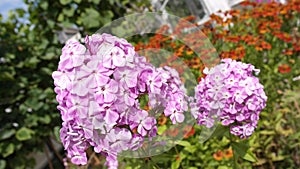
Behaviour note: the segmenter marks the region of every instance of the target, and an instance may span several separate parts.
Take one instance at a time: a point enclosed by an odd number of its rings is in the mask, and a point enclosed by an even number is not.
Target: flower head
[[[230,132],[235,135],[239,136],[242,138],[251,136],[257,125],[259,114],[266,105],[267,97],[264,92],[263,87],[259,82],[259,79],[252,74],[260,71],[255,69],[253,65],[247,64],[230,59],[223,59],[222,63],[210,69],[205,69],[206,77],[201,80],[195,90],[195,97],[196,101],[191,103],[191,113],[197,120],[199,125],[204,125],[208,127],[212,127],[215,121],[220,121],[223,126],[230,126]]]
[[[87,163],[87,159],[85,151],[88,147],[93,146],[95,152],[105,154],[107,162],[106,163],[110,169],[118,167],[117,155],[121,152],[130,149],[134,151],[141,147],[145,138],[149,138],[149,140],[157,134],[156,118],[158,113],[163,114],[171,119],[174,124],[178,122],[183,122],[184,118],[184,113],[187,109],[187,104],[184,87],[181,83],[178,73],[173,69],[168,67],[156,68],[151,64],[146,62],[146,59],[136,53],[132,45],[125,40],[108,34],[96,34],[86,37],[85,46],[75,41],[70,41],[63,47],[57,71],[53,72],[52,76],[54,80],[56,97],[59,104],[58,108],[60,111],[63,122],[61,132],[61,139],[64,146],[72,163],[79,165],[83,165]],[[148,95],[149,99],[148,107],[163,106],[165,110],[156,112],[151,114],[141,108],[138,98],[142,95]]]

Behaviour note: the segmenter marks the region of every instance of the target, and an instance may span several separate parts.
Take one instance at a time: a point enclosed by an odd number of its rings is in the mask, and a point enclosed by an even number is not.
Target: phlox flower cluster
[[[230,126],[230,130],[231,134],[244,138],[251,136],[257,126],[259,115],[262,110],[266,105],[267,96],[265,94],[263,85],[259,84],[259,79],[252,74],[259,74],[259,69],[255,69],[253,65],[240,62],[230,59],[223,59],[221,64],[218,65],[209,69],[205,67],[204,73],[208,75],[201,80],[195,89],[195,100],[190,103],[192,115],[196,118],[199,125],[203,125],[209,128],[213,126],[216,121],[220,121],[225,126]]]
[[[79,165],[85,165],[87,162],[87,157],[85,151],[88,147],[93,147],[96,153],[100,153],[106,156],[106,164],[112,169],[118,167],[117,154],[126,150],[136,150],[141,147],[144,140],[153,138],[157,133],[157,129],[155,115],[151,114],[140,107],[139,98],[143,95],[147,94],[149,98],[149,106],[152,108],[159,106],[164,107],[164,111],[157,113],[162,113],[170,118],[173,124],[184,121],[184,116],[183,112],[188,109],[184,87],[181,82],[178,73],[173,69],[168,67],[156,68],[135,52],[133,46],[125,40],[108,34],[96,34],[86,37],[85,46],[76,41],[70,41],[63,47],[58,68],[52,75],[55,86],[56,98],[59,103],[58,107],[63,121],[60,133],[61,140],[68,155],[72,163]]]

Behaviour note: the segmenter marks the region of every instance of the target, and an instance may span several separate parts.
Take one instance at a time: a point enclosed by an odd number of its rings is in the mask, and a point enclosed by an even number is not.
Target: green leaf
[[[187,146],[183,149],[191,153],[194,153],[197,149],[197,147],[192,145],[193,146]]]
[[[2,155],[4,158],[9,156],[9,155],[13,154],[14,150],[14,144],[12,143],[8,143],[10,144],[6,145],[2,151]]]
[[[226,166],[218,166],[218,168],[216,169],[228,169],[228,167]]]
[[[99,4],[101,0],[92,0],[94,4]]]
[[[55,137],[57,141],[60,141],[60,126],[55,126],[53,130]]]
[[[259,134],[266,135],[275,135],[275,131],[273,130],[263,130],[259,132]]]
[[[0,160],[0,169],[5,169],[6,165],[6,161],[4,160]]]
[[[75,10],[76,9],[72,8],[67,9],[69,8],[64,8],[63,11],[64,15],[69,16],[67,17],[72,17],[74,14]]]
[[[181,141],[183,140],[176,142],[177,144],[185,147],[190,146],[192,145],[187,141]]]
[[[86,28],[92,28],[100,26],[100,22],[101,18],[99,12],[94,9],[90,8],[91,9],[86,9],[85,13],[82,13],[81,16],[81,20],[83,24]]]
[[[0,81],[13,80],[14,80],[14,77],[11,73],[7,72],[1,72],[0,77]]]
[[[51,119],[49,115],[45,115],[45,116],[39,118],[39,121],[44,124],[49,124],[51,121]]]
[[[249,149],[246,154],[242,157],[244,159],[251,162],[257,162],[257,158],[256,158],[255,154],[253,154]]]
[[[180,165],[181,161],[182,160],[177,160],[173,162],[172,161],[171,169],[178,169]]]
[[[53,28],[55,26],[55,22],[52,20],[47,20],[47,25],[51,28]]]
[[[9,138],[16,133],[16,130],[14,129],[7,129],[9,130],[5,130],[0,133],[0,140],[3,140]]]
[[[64,14],[62,13],[60,13],[57,19],[57,21],[62,22],[64,19]]]
[[[16,134],[16,138],[20,141],[24,141],[32,138],[33,131],[32,130],[25,127],[22,127],[22,128],[18,130]]]
[[[8,53],[7,52],[6,57],[10,59],[15,59],[16,55],[15,57],[15,54]]]
[[[111,22],[112,17],[113,19],[114,13],[111,11],[104,11],[104,14],[101,15],[104,17],[101,17],[101,23],[104,24]]]
[[[160,135],[164,133],[167,129],[167,126],[165,125],[161,126],[159,126],[158,129],[157,133],[159,134],[157,135]]]
[[[210,137],[210,138],[217,137],[221,137],[227,134],[225,133],[228,133],[229,129],[228,127],[222,125],[218,125],[215,130]],[[203,130],[207,130],[209,129],[205,129]]]
[[[72,0],[60,0],[60,2],[62,5],[66,5],[70,3]]]
[[[79,4],[81,1],[82,0],[74,0],[75,3]]]
[[[238,156],[243,157],[244,157],[248,150],[249,146],[246,144],[242,142],[232,142],[232,144],[231,144],[233,148],[234,153],[237,153]]]
[[[48,6],[49,5],[47,1],[42,1],[40,5],[43,10],[47,10]]]
[[[31,67],[29,68],[36,67],[36,65],[41,61],[36,57],[30,57],[30,58],[26,60],[25,65],[27,67]]]
[[[113,5],[115,1],[116,0],[109,0],[110,5]]]

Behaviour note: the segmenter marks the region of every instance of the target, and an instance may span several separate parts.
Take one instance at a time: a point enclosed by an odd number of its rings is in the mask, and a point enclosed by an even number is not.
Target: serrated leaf
[[[20,141],[23,141],[31,139],[32,138],[31,134],[32,136],[33,132],[32,130],[25,127],[22,127],[22,128],[18,130],[16,134],[16,138]]]

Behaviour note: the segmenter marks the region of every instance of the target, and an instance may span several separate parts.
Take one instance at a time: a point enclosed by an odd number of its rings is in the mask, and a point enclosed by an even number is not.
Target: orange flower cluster
[[[220,58],[231,58],[237,60],[243,59],[248,54],[253,52],[247,52],[254,49],[258,52],[260,52],[271,50],[276,47],[270,39],[270,37],[274,37],[285,43],[288,43],[289,49],[284,50],[282,54],[289,56],[300,53],[300,35],[294,35],[283,29],[287,20],[295,19],[295,13],[300,13],[300,0],[289,0],[286,4],[282,4],[274,2],[268,3],[260,3],[247,1],[243,1],[240,5],[243,9],[242,10],[236,9],[231,10],[224,13],[226,15],[232,15],[231,19],[224,20],[224,19],[215,14],[211,15],[211,20],[202,25],[200,30],[192,29],[196,26],[195,17],[191,16],[181,19],[175,29],[174,28],[171,36],[167,37],[161,34],[165,34],[171,29],[167,26],[161,27],[153,37],[151,37],[148,43],[138,43],[136,46],[136,50],[152,48],[157,49],[163,49],[172,52],[171,56],[168,57],[165,64],[161,65],[170,65],[179,58],[183,58],[185,64],[189,67],[199,72],[198,80],[205,76],[202,72],[205,66],[217,64],[219,60],[211,56],[217,51],[212,47],[208,47],[206,43],[204,43],[206,38],[209,37],[211,43],[216,47],[226,45],[227,47],[218,50]],[[183,72],[183,65],[175,64],[174,68],[180,72]],[[182,39],[186,44],[179,43],[178,39]],[[188,34],[183,32],[186,30],[192,30]],[[234,26],[232,31],[230,23]],[[223,26],[229,26],[229,29],[228,29]],[[194,56],[198,54],[201,56]]]
[[[296,52],[300,51],[299,41],[294,40],[300,37],[294,37],[288,32],[283,32],[281,28],[284,26],[284,20],[289,19],[295,19],[293,13],[300,13],[300,0],[292,0],[287,2],[287,4],[282,4],[274,2],[270,3],[261,3],[246,1],[243,2],[239,5],[246,7],[242,12],[236,9],[226,12],[225,11],[225,15],[232,15],[231,23],[235,25],[240,26],[245,28],[250,27],[256,28],[253,32],[245,29],[238,30],[239,35],[235,35],[236,31],[227,31],[215,29],[211,29],[208,25],[211,25],[211,23],[215,22],[221,25],[227,24],[228,20],[226,23],[221,23],[224,21],[219,16],[213,15],[211,17],[211,21],[207,22],[204,27],[204,31],[208,33],[214,35],[212,40],[213,44],[220,43],[221,40],[224,43],[232,43],[237,45],[231,48],[236,48],[242,44],[246,48],[250,46],[254,46],[257,51],[269,50],[273,49],[271,43],[266,41],[266,37],[272,35],[283,41],[287,43],[292,43],[294,50],[292,51]],[[237,57],[237,53],[233,50],[229,51],[221,51],[221,57],[227,58],[232,56],[233,59],[239,59],[245,56],[241,55]],[[289,52],[285,54],[291,54],[290,50]]]
[[[195,133],[195,129],[194,127],[190,125],[185,125],[187,126],[180,126],[176,128],[170,128],[165,131],[164,135],[171,137],[178,137],[178,136],[182,137],[186,139],[194,135]],[[183,128],[180,128],[181,127]]]
[[[245,48],[243,47],[245,46],[240,45],[238,46],[237,47],[237,48],[228,52],[226,51],[221,52],[220,55],[221,58],[230,58],[236,60],[240,60],[245,56],[246,52]]]
[[[140,51],[146,49],[151,49],[152,52],[157,50],[157,52],[162,49],[173,53],[166,58],[166,62],[161,64],[160,66],[171,66],[177,70],[180,75],[183,71],[183,65],[177,63],[178,59],[183,59],[184,63],[189,67],[200,72],[202,72],[204,68],[203,60],[209,65],[215,64],[219,61],[213,59],[216,58],[211,55],[217,51],[212,47],[214,46],[209,46],[206,35],[202,33],[201,29],[193,30],[188,30],[197,27],[196,23],[192,23],[196,18],[192,16],[180,19],[178,25],[173,29],[173,33],[169,36],[165,36],[169,30],[169,26],[164,26],[159,29],[154,36],[150,38],[148,43],[144,43],[140,42],[136,44],[135,49],[136,51]],[[146,52],[141,54],[147,58]],[[184,42],[185,44],[181,43]]]
[[[230,147],[230,149],[227,149],[223,151],[219,150],[213,154],[213,158],[218,161],[221,161],[223,158],[228,159],[232,158],[233,156],[233,151]]]

